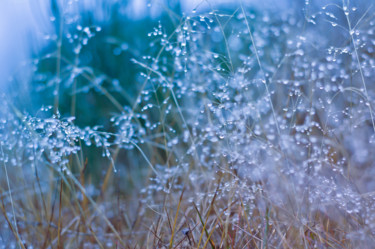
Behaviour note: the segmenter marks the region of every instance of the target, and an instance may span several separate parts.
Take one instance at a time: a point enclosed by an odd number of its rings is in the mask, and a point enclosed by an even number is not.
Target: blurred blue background
[[[115,17],[135,22],[150,18],[156,21],[163,15],[167,13],[168,9],[176,11],[176,13],[188,15],[195,9],[199,12],[214,8],[229,9],[237,9],[241,1],[221,0],[210,1],[194,0],[170,1],[156,0],[152,1],[144,0],[133,0],[129,1],[111,0],[110,1],[102,0],[91,1],[87,0],[69,0],[57,1],[39,0],[35,1],[25,0],[19,0],[9,1],[7,0],[0,3],[0,37],[2,37],[0,44],[0,87],[3,91],[5,86],[10,81],[9,77],[17,73],[17,70],[25,70],[20,68],[32,58],[43,50],[48,44],[51,38],[51,34],[57,33],[54,25],[56,17],[54,16],[53,9],[56,8],[63,9],[66,13],[78,15],[76,18],[81,19],[85,16],[90,15],[92,19],[91,22],[97,25],[107,25],[113,21],[114,7],[120,16]],[[280,12],[290,9],[297,8],[301,10],[305,3],[304,1],[282,0],[244,0],[242,4],[255,8],[264,10],[271,9],[279,10]],[[152,29],[152,26],[144,26],[139,35],[144,35]]]

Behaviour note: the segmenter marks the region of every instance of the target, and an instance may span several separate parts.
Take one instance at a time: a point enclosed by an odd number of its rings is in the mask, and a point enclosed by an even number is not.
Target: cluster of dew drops
[[[186,17],[183,22],[175,31],[175,39],[170,39],[168,34],[163,33],[161,24],[149,35],[162,45],[167,48],[165,53],[172,56],[158,58],[144,57],[146,63],[157,72],[148,75],[155,88],[160,88],[169,95],[168,100],[175,108],[170,111],[186,130],[177,135],[179,144],[188,144],[187,155],[181,156],[179,146],[175,147],[182,177],[187,167],[182,161],[191,160],[198,166],[236,175],[232,183],[227,182],[224,189],[230,190],[232,186],[236,186],[238,195],[252,202],[260,192],[269,191],[278,205],[286,205],[291,194],[298,204],[308,195],[306,208],[324,210],[333,205],[348,214],[362,216],[368,225],[375,218],[371,215],[374,209],[372,196],[362,195],[373,190],[372,178],[367,173],[373,172],[374,126],[373,110],[375,89],[370,82],[373,76],[375,43],[374,31],[375,21],[369,20],[361,23],[364,10],[355,6],[326,5],[320,8],[301,21],[292,15],[284,14],[274,20],[266,13],[249,13],[238,11],[227,25],[227,29],[223,31],[220,21],[228,17],[215,11],[205,15],[201,14]],[[204,179],[203,175],[194,173],[189,174],[192,182]],[[163,174],[172,178],[178,188],[177,172]],[[328,29],[337,34],[331,36],[321,33],[320,29]],[[154,189],[160,189],[161,181],[155,181]],[[173,78],[168,70],[173,63]],[[261,188],[256,182],[263,182]]]
[[[375,57],[375,21],[360,19],[366,10],[355,6],[338,6],[326,5],[300,20],[292,14],[275,15],[239,9],[232,16],[213,11],[206,14],[193,11],[192,15],[184,17],[172,34],[166,32],[161,22],[147,35],[152,53],[131,60],[143,70],[138,79],[142,89],[136,100],[136,107],[124,107],[123,111],[109,118],[114,132],[105,131],[101,126],[81,128],[74,124],[74,118],[64,118],[52,111],[52,107],[42,108],[43,116],[16,113],[10,105],[2,111],[0,120],[1,162],[17,165],[34,164],[46,156],[51,162],[66,168],[68,156],[80,152],[79,142],[83,141],[88,146],[95,146],[103,150],[103,156],[111,160],[113,148],[119,147],[128,150],[138,149],[146,159],[150,152],[147,148],[153,146],[164,150],[169,159],[152,166],[158,174],[151,178],[151,184],[141,192],[151,198],[155,191],[169,192],[173,189],[183,189],[185,179],[197,186],[215,178],[217,172],[232,174],[232,180],[224,183],[224,189],[218,198],[224,198],[236,185],[235,195],[248,202],[250,208],[256,208],[257,199],[265,192],[276,205],[286,206],[291,197],[298,203],[307,196],[308,205],[302,207],[323,210],[332,205],[349,214],[359,216],[369,224],[375,219],[372,195],[362,195],[374,189],[373,178],[375,155],[371,151],[375,148],[373,107],[375,103],[375,89],[370,81],[374,77]],[[79,57],[81,50],[102,28],[76,26],[76,30],[64,35],[73,46],[73,53]],[[331,30],[335,35],[322,34],[321,29]],[[121,51],[128,49],[128,45],[118,44]],[[197,191],[197,195],[203,198],[206,193]],[[73,16],[67,21],[74,23],[77,18]],[[115,79],[114,84],[121,85]]]

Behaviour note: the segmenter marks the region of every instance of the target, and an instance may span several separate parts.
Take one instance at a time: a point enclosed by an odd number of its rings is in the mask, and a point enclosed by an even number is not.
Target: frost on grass
[[[47,164],[70,175],[70,156],[82,153],[82,145],[88,148],[97,147],[113,166],[123,163],[136,167],[150,169],[140,192],[140,202],[152,210],[157,209],[166,197],[186,191],[189,205],[205,206],[213,197],[224,203],[238,202],[245,207],[248,217],[257,227],[247,227],[251,233],[261,234],[272,226],[282,230],[287,227],[306,228],[320,238],[328,235],[319,219],[329,218],[342,232],[331,232],[333,237],[308,242],[316,246],[325,246],[324,242],[352,245],[367,245],[373,242],[375,216],[374,189],[374,165],[375,133],[373,108],[375,99],[373,86],[375,42],[375,22],[370,14],[374,7],[345,2],[341,4],[311,5],[306,1],[303,19],[295,13],[260,12],[241,6],[230,14],[218,10],[184,15],[173,31],[168,31],[161,21],[148,35],[148,54],[131,58],[131,62],[139,71],[135,96],[128,97],[125,83],[97,69],[87,58],[84,49],[104,28],[76,26],[65,35],[61,42],[73,50],[64,56],[74,58],[63,63],[60,75],[52,76],[41,68],[42,60],[36,62],[35,83],[40,91],[68,91],[71,95],[95,97],[112,105],[111,111],[103,114],[104,121],[92,127],[81,128],[67,112],[62,114],[53,111],[54,107],[43,108],[34,116],[21,112],[10,104],[3,107],[0,118],[1,160],[4,164],[37,167],[41,163]],[[118,56],[132,47],[112,37],[105,40],[114,46],[113,55]],[[241,217],[234,215],[226,205],[217,207],[217,212],[229,217],[232,224],[240,223]],[[276,233],[267,235],[270,244],[277,245],[282,239]],[[126,162],[116,161],[117,153],[124,153]]]

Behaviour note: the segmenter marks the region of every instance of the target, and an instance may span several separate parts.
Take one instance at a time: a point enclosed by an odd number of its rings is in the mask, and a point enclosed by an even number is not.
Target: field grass
[[[158,19],[131,20],[123,12],[121,3],[98,4],[98,12],[85,12],[78,1],[65,5],[51,0],[51,22],[54,32],[48,36],[45,50],[36,52],[10,80],[8,92],[1,96],[3,104],[0,110],[0,200],[0,248],[272,248],[374,248],[375,230],[374,123],[375,88],[373,83],[375,62],[375,20],[371,3],[365,1],[331,1],[325,3],[306,1],[301,9],[282,10],[260,9],[239,1],[228,6],[215,5],[203,0],[191,13],[182,13],[179,5],[172,9],[155,1],[151,6],[163,9]],[[97,23],[94,16],[107,11],[111,21]]]

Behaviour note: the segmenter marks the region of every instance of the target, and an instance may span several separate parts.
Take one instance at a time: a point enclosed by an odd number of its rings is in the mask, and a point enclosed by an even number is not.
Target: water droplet
[[[372,134],[369,139],[369,143],[371,144],[375,144],[375,134]]]

